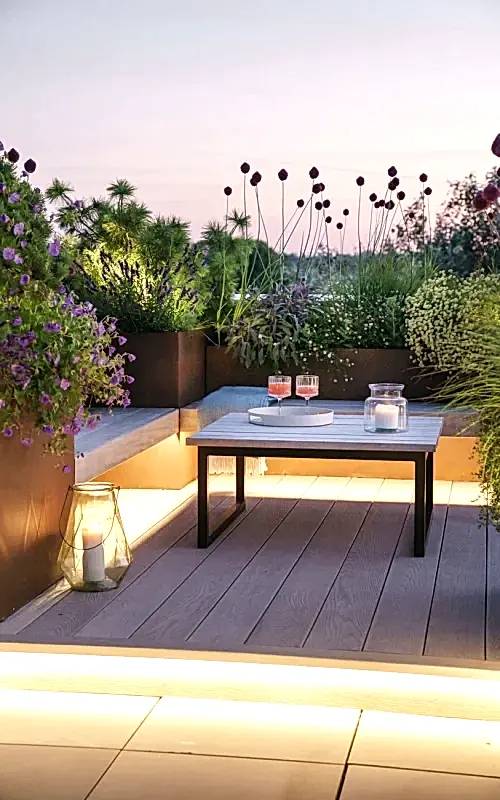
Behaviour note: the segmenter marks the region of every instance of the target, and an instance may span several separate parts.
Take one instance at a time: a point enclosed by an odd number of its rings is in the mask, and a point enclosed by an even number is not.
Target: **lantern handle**
[[[59,533],[62,540],[68,547],[74,550],[85,552],[96,548],[102,546],[109,536],[110,536],[114,526],[115,521],[118,515],[117,496],[117,491],[119,491],[119,486],[112,490],[113,502],[113,507],[114,511],[109,532],[103,538],[101,542],[88,548],[83,547],[81,548],[77,547],[66,539],[62,529],[62,521],[68,497],[73,490],[71,486],[68,486],[64,502],[62,508],[59,520]],[[80,519],[75,534],[77,533],[81,525],[82,519]]]

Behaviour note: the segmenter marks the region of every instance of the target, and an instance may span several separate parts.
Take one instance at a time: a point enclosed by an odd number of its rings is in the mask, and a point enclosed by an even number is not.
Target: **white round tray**
[[[329,425],[333,423],[334,415],[333,410],[314,406],[309,408],[298,406],[282,406],[280,415],[277,405],[272,407],[253,408],[248,411],[249,422],[258,425],[280,427],[309,427]]]

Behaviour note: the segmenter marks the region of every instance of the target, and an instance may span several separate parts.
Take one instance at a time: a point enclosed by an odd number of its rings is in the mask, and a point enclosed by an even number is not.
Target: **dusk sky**
[[[115,177],[127,177],[139,188],[138,196],[155,211],[190,219],[195,237],[206,220],[224,216],[224,185],[235,187],[234,204],[239,206],[240,163],[245,160],[262,173],[262,206],[270,229],[277,237],[280,217],[278,170],[284,166],[291,175],[286,188],[290,206],[310,189],[307,171],[314,164],[319,168],[336,220],[343,207],[356,205],[356,175],[364,174],[369,191],[381,192],[386,183],[386,169],[394,163],[409,197],[417,193],[419,172],[429,173],[435,207],[445,196],[448,181],[472,171],[482,175],[495,162],[488,148],[500,128],[500,89],[498,68],[499,0],[251,0],[239,3],[229,0],[85,0],[0,0],[0,140],[39,162],[37,181],[44,186],[55,176],[72,182],[79,197],[101,194]]]

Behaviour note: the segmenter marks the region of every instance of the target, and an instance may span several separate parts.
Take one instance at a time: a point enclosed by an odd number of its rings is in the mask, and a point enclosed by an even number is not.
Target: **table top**
[[[359,415],[336,415],[332,424],[326,426],[305,428],[291,427],[282,427],[278,428],[258,426],[249,422],[247,413],[230,413],[187,438],[187,445],[215,448],[245,448],[262,450],[263,454],[267,449],[345,450],[411,452],[432,452],[436,450],[443,424],[443,418],[418,416],[409,418],[409,427],[407,431],[395,433],[372,433],[364,430],[363,417]]]

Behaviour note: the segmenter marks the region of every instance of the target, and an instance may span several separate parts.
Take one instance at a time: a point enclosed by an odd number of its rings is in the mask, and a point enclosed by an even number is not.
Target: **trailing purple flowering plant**
[[[44,199],[41,192],[30,187],[26,177],[18,177],[15,165],[20,158],[14,149],[0,159],[0,437],[18,436],[23,446],[30,446],[37,434],[46,439],[46,451],[61,455],[66,451],[68,438],[77,434],[85,427],[95,427],[100,419],[90,409],[91,400],[109,408],[130,405],[128,387],[133,379],[126,374],[126,366],[135,356],[116,352],[119,344],[122,350],[126,340],[118,333],[115,318],[99,319],[92,303],[80,301],[56,276],[67,271],[67,262],[63,244],[55,235],[42,213]],[[26,175],[32,174],[37,165],[30,159],[24,164]]]

